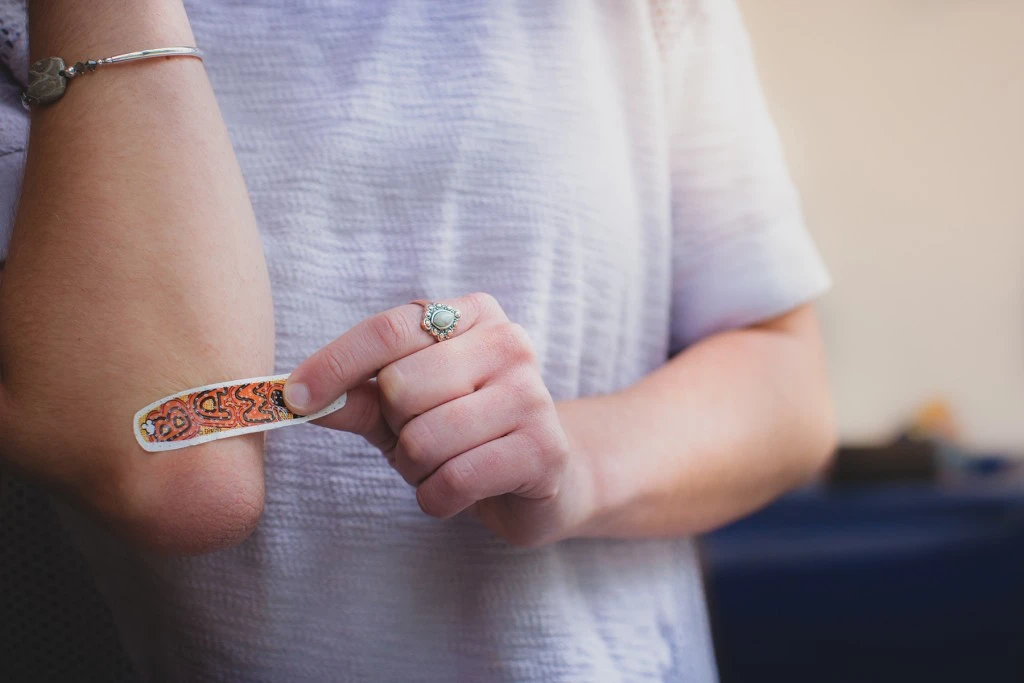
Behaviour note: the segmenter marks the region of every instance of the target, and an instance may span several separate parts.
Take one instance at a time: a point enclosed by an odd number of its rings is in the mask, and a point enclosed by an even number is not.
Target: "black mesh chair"
[[[123,650],[109,611],[98,593],[86,563],[60,524],[46,494],[33,485],[15,478],[0,470],[0,678],[7,683],[31,683],[51,681],[103,681],[126,683],[138,680]]]

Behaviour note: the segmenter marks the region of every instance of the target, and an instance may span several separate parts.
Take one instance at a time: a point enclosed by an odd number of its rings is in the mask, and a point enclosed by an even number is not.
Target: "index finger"
[[[308,358],[292,372],[283,390],[287,407],[297,414],[303,415],[322,409],[345,392],[376,375],[382,368],[437,342],[433,336],[421,327],[424,316],[424,307],[417,302],[396,307],[362,321]],[[485,294],[473,294],[447,303],[461,313],[453,334],[460,333],[482,321],[505,316],[495,298]]]

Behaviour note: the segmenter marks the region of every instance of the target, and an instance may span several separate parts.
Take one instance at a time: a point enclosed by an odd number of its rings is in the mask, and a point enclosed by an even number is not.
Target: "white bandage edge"
[[[340,409],[346,404],[347,395],[343,394],[336,400],[323,409],[311,414],[284,421],[231,429],[195,437],[183,441],[151,442],[145,441],[138,428],[141,418],[167,401],[196,392],[236,385],[268,381],[286,380],[291,373],[276,375],[234,380],[195,387],[180,391],[153,402],[138,411],[133,418],[132,431],[141,447],[148,452],[156,452],[174,450],[198,445],[212,441],[302,424],[323,417]]]

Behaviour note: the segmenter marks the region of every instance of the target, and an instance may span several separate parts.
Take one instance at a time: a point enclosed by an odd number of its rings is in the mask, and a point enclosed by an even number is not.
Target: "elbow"
[[[820,477],[830,467],[838,447],[838,430],[834,409],[826,393],[825,397],[807,410],[800,429],[802,436],[802,446],[799,450],[802,456],[799,460],[797,485],[804,485]]]
[[[262,458],[263,436],[256,434],[209,443],[183,450],[154,454],[142,453],[136,448],[130,457],[120,460],[130,464],[115,476],[111,494],[100,506],[102,515],[109,523],[116,534],[136,546],[163,555],[195,555],[230,547],[243,541],[256,529],[262,513],[265,495]]]
[[[807,478],[808,482],[823,475],[833,462],[838,446],[838,436],[834,421],[820,427],[809,449],[809,470]]]

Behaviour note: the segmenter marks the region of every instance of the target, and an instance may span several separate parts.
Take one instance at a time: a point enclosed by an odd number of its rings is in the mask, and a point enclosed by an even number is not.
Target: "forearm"
[[[717,335],[692,347],[630,389],[617,394],[562,403],[558,408],[564,425],[588,466],[590,509],[595,511],[580,531],[580,535],[626,537],[687,535],[707,531],[751,512],[807,480],[824,465],[833,448],[834,430],[820,341],[813,314],[808,307],[765,326]]]
[[[3,410],[18,423],[8,447],[25,454],[41,447],[43,434],[48,452],[78,453],[60,461],[60,471],[51,472],[55,485],[96,497],[97,506],[111,498],[95,492],[104,486],[131,489],[126,505],[149,499],[149,514],[162,515],[160,498],[186,492],[180,508],[211,509],[200,481],[214,481],[228,501],[240,495],[227,478],[248,480],[241,486],[262,491],[259,435],[191,449],[173,457],[154,457],[139,450],[127,423],[135,411],[152,400],[189,386],[268,372],[272,364],[273,333],[268,280],[247,192],[203,65],[198,60],[178,58],[107,67],[71,82],[63,100],[34,110],[23,188],[0,296],[0,361],[3,371]],[[58,54],[70,62],[147,48],[195,44],[181,0],[29,0],[32,59]]]
[[[2,300],[6,323],[23,305],[47,314],[59,345],[60,330],[88,330],[92,356],[136,371],[145,364],[152,375],[171,374],[176,386],[184,374],[208,380],[206,365],[238,364],[237,371],[266,369],[272,340],[267,276],[247,192],[203,65],[195,59],[178,58],[107,67],[70,84],[66,96],[54,105],[34,110],[24,183],[7,268]],[[195,43],[180,0],[35,0],[30,3],[32,57],[57,54],[76,60],[145,47]],[[32,335],[6,334],[5,355],[30,357],[20,344],[38,345],[43,331],[34,326]],[[12,393],[28,382],[29,367],[11,363],[4,382]],[[233,349],[230,360],[218,352]],[[146,381],[136,373],[132,385]]]

